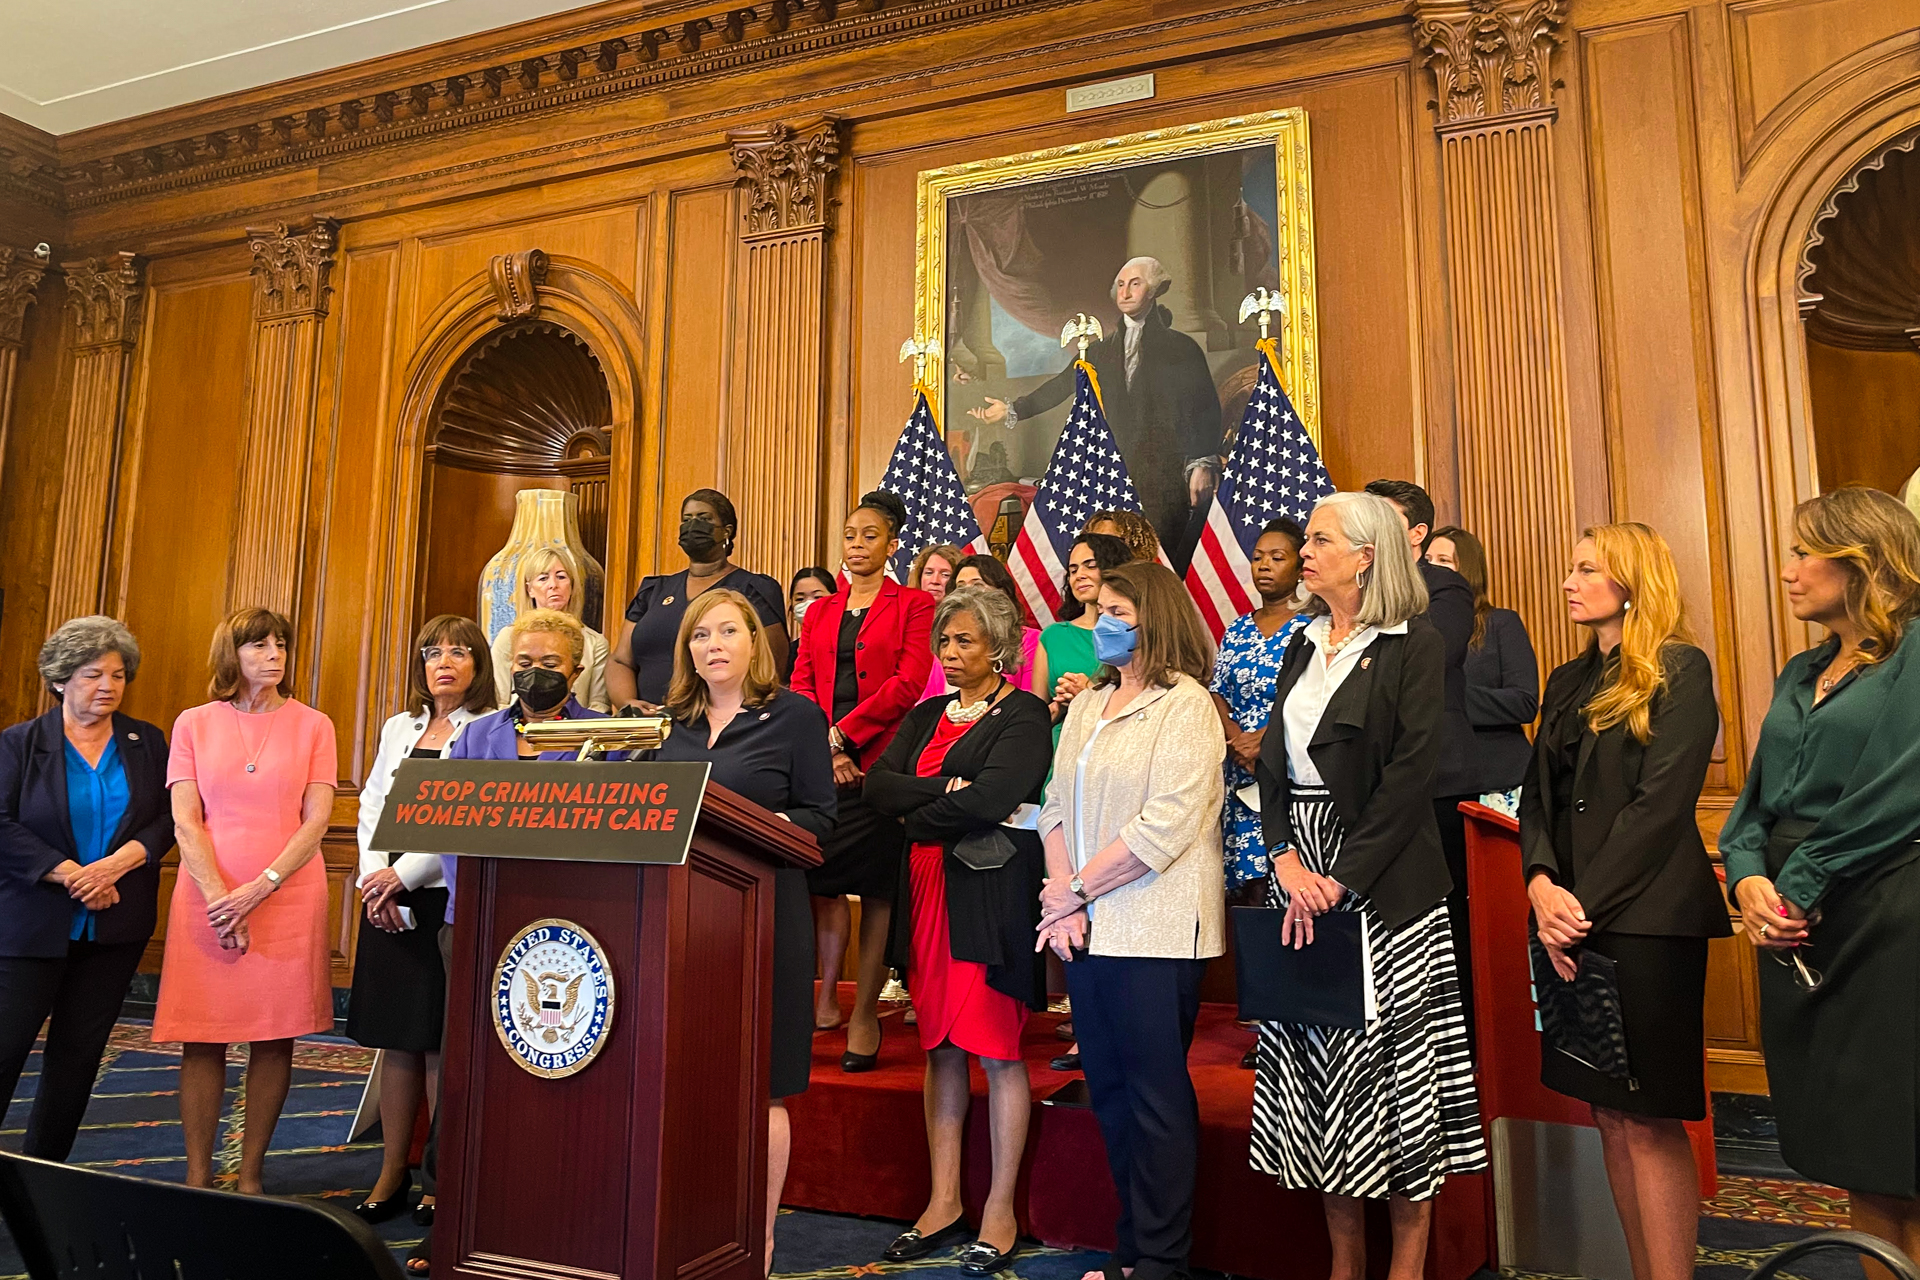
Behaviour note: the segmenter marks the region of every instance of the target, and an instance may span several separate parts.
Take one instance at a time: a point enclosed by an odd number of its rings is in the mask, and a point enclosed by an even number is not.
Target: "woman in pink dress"
[[[1039,799],[1051,760],[1051,726],[1046,704],[1009,682],[1019,668],[1020,617],[1010,599],[991,589],[955,588],[937,606],[933,633],[940,662],[958,693],[922,702],[908,714],[886,752],[866,774],[864,798],[877,811],[903,820],[907,846],[889,948],[889,962],[906,973],[928,1062],[925,1086],[932,1194],[920,1219],[885,1251],[887,1261],[910,1261],[973,1237],[958,1259],[964,1274],[983,1277],[1003,1271],[1016,1250],[1017,1224],[1013,1198],[1026,1137],[1031,1092],[1020,1043],[1028,1012],[1045,1007],[1044,966],[1034,951],[1043,856],[1036,832],[1019,827],[1020,811]],[[993,1172],[977,1234],[965,1221],[961,1201],[962,1136],[970,1103],[969,1054],[978,1057],[987,1076]]]
[[[175,722],[168,776],[182,865],[171,901],[153,1039],[183,1042],[180,1099],[189,1185],[210,1188],[228,1044],[249,1041],[245,1123],[237,1190],[259,1194],[264,1157],[289,1089],[294,1038],[333,1029],[325,870],[317,854],[331,814],[337,770],[334,727],[325,715],[290,698],[290,623],[278,613],[251,607],[231,614],[214,633],[209,703],[184,711]]]

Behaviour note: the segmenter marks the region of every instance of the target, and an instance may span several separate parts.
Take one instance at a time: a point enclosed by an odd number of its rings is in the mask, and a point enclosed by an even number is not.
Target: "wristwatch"
[[[268,880],[276,891],[281,885],[283,880],[282,876],[270,867],[263,871],[262,875]]]
[[[1070,890],[1080,901],[1084,905],[1090,904],[1092,898],[1086,893],[1082,877],[1076,873],[1069,881],[1068,886]]]

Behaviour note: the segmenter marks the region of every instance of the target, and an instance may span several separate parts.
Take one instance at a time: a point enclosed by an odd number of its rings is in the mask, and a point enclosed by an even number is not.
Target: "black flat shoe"
[[[385,1200],[375,1201],[369,1198],[354,1206],[351,1212],[370,1224],[378,1224],[395,1218],[408,1211],[413,1184],[411,1171],[397,1193]]]
[[[1018,1239],[1006,1252],[998,1252],[988,1243],[977,1240],[961,1251],[958,1257],[963,1274],[976,1277],[992,1276],[1006,1269],[1019,1251]]]
[[[1081,1055],[1077,1053],[1068,1053],[1049,1059],[1049,1065],[1052,1070],[1065,1073],[1081,1072]]]
[[[884,1250],[883,1259],[889,1262],[907,1262],[923,1258],[942,1248],[966,1239],[971,1233],[963,1214],[945,1227],[924,1235],[916,1229],[910,1229],[899,1236]]]
[[[1257,1045],[1247,1050],[1240,1061],[1241,1068],[1251,1070],[1257,1068],[1258,1052]]]
[[[431,1227],[434,1221],[435,1205],[422,1202],[414,1207],[411,1216],[413,1222],[423,1227]]]

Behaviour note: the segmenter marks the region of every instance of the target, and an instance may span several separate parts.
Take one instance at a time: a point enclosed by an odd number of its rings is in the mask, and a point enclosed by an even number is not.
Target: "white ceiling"
[[[582,6],[582,0],[0,0],[0,27],[6,31],[6,59],[0,65],[0,112],[56,135],[471,34]]]

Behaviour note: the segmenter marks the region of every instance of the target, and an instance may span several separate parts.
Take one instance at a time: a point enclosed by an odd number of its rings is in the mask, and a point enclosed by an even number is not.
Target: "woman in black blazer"
[[[963,1273],[988,1277],[1006,1268],[1015,1251],[1018,1229],[1014,1198],[1030,1110],[1029,1082],[1019,1040],[1029,1011],[1045,1008],[1045,968],[1034,946],[1045,854],[1032,824],[1018,825],[1018,810],[1039,802],[1051,762],[1051,724],[1046,702],[1010,684],[1021,656],[1022,621],[1012,601],[1000,591],[975,587],[951,590],[940,601],[932,628],[936,653],[955,694],[926,700],[910,711],[884,754],[866,773],[864,797],[877,812],[903,820],[906,838],[888,962],[906,973],[929,1066],[925,1082],[933,1192],[920,1219],[885,1251],[888,1261],[911,1261],[971,1235],[962,1211],[961,1149],[970,1096],[968,1054],[978,1057],[987,1076],[993,1140],[993,1177],[976,1240],[959,1255]]]
[[[1474,599],[1474,624],[1464,662],[1467,713],[1474,735],[1473,777],[1481,793],[1512,791],[1520,786],[1533,751],[1524,729],[1534,722],[1540,707],[1538,660],[1522,619],[1516,611],[1492,606],[1489,594],[1489,570],[1484,549],[1475,534],[1457,526],[1442,526],[1433,532],[1424,555],[1428,562],[1454,569],[1467,581]]]
[[[84,617],[65,623],[39,650],[38,671],[60,706],[0,733],[0,1088],[9,1101],[43,1022],[52,1017],[23,1153],[45,1159],[65,1160],[80,1127],[109,1034],[155,924],[159,861],[174,845],[174,826],[165,782],[168,748],[160,728],[117,712],[127,684],[137,672],[141,653],[131,633],[110,617]]]
[[[1284,1186],[1321,1191],[1337,1277],[1365,1271],[1364,1200],[1390,1198],[1393,1275],[1417,1274],[1425,1258],[1434,1200],[1447,1176],[1486,1168],[1446,903],[1451,883],[1431,798],[1441,750],[1446,643],[1423,617],[1429,598],[1400,517],[1385,498],[1338,492],[1316,503],[1300,558],[1311,621],[1290,643],[1277,681],[1275,706],[1256,769],[1264,837],[1273,860],[1269,905],[1284,909],[1280,940],[1295,947],[1314,944],[1314,919],[1331,912],[1360,914],[1377,1015],[1360,1028],[1301,1023],[1262,1023],[1257,1051],[1251,1163]]]
[[[1661,536],[1641,523],[1590,528],[1575,549],[1573,569],[1563,586],[1572,622],[1587,627],[1594,639],[1582,655],[1554,670],[1547,683],[1542,721],[1522,790],[1520,824],[1528,888],[1540,943],[1561,979],[1573,978],[1582,949],[1615,961],[1630,1075],[1616,1079],[1543,1041],[1542,1083],[1591,1105],[1637,1278],[1685,1280],[1693,1271],[1698,1214],[1698,1175],[1682,1121],[1705,1116],[1703,1003],[1708,939],[1731,934],[1727,910],[1696,824],[1695,809],[1719,725],[1709,659],[1690,641],[1671,553]]]

